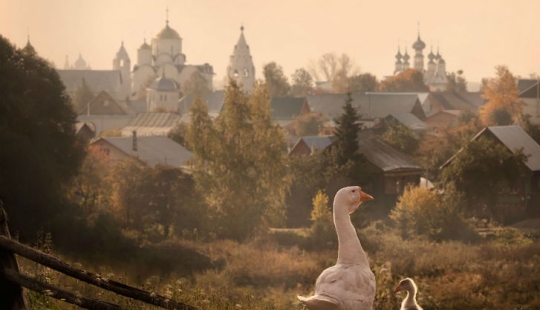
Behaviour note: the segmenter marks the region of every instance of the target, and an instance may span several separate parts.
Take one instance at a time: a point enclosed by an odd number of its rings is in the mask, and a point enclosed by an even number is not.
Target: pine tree
[[[359,123],[360,116],[358,115],[357,111],[352,105],[352,98],[350,93],[348,93],[343,108],[343,114],[334,120],[336,124],[335,135],[338,138],[335,144],[337,153],[336,154],[336,158],[338,166],[342,166],[346,164],[350,161],[361,161],[362,156],[359,152],[358,137],[358,133],[362,127]]]
[[[84,78],[83,79],[81,85],[76,89],[73,100],[74,110],[79,114],[84,114],[86,111],[86,107],[91,100],[95,97],[93,92],[92,90]]]
[[[365,182],[369,177],[366,171],[364,171],[365,158],[359,147],[358,132],[362,129],[359,123],[360,117],[357,111],[352,105],[352,98],[350,93],[348,93],[343,108],[343,113],[338,118],[334,120],[336,124],[335,135],[337,139],[325,152],[327,164],[327,180],[332,183],[338,184],[337,180],[341,179],[342,185],[361,184]]]

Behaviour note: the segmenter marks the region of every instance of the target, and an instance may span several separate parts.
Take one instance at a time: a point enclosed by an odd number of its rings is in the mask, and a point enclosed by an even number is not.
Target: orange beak
[[[401,286],[399,285],[394,289],[394,293],[398,293],[397,292],[401,291]]]
[[[371,195],[364,193],[366,192],[360,191],[360,198],[361,202],[366,201],[372,200],[374,199]]]

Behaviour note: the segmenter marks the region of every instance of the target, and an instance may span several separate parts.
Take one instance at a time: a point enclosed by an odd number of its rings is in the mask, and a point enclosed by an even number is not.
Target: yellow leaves
[[[480,108],[480,118],[485,126],[500,125],[509,125],[520,120],[524,104],[519,97],[519,92],[515,78],[506,66],[496,66],[496,77],[488,80],[487,84],[483,88],[484,93],[482,97],[488,101],[485,105]]]

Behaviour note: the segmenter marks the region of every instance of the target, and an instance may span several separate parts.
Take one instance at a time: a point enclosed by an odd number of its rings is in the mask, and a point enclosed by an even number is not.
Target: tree
[[[326,120],[326,119],[322,114],[315,112],[310,113],[306,114],[296,117],[294,121],[295,134],[298,136],[314,136],[318,135],[320,131]]]
[[[291,88],[289,84],[286,76],[284,75],[282,67],[274,62],[270,62],[263,67],[263,73],[268,91],[269,97],[280,97],[287,96]]]
[[[291,96],[305,96],[311,93],[313,86],[313,79],[310,73],[306,70],[302,68],[298,68],[293,74],[291,79],[292,83],[291,88]]]
[[[441,195],[436,191],[432,191],[426,188],[407,186],[402,196],[400,196],[397,204],[390,214],[390,218],[394,221],[404,240],[413,235],[424,235],[433,241],[456,240],[461,240],[470,238],[472,231],[465,222],[460,211],[464,203],[463,193],[457,191],[453,184],[449,184],[445,193]]]
[[[481,96],[488,102],[480,108],[480,117],[485,126],[496,125],[504,125],[497,122],[508,123],[508,115],[510,115],[513,122],[518,123],[520,122],[524,103],[519,99],[519,92],[515,78],[506,66],[496,66],[496,77],[489,79],[483,89],[484,94]]]
[[[424,83],[423,76],[421,72],[414,69],[409,69],[402,72],[397,75],[390,77],[384,80],[380,84],[380,90],[383,92],[429,92],[429,87]]]
[[[181,145],[189,149],[189,147],[187,144],[186,138],[188,127],[185,123],[178,123],[167,135],[168,137],[176,142]]]
[[[327,149],[325,153],[327,160],[326,169],[329,181],[338,178],[345,179],[356,184],[360,184],[366,181],[368,177],[362,169],[365,163],[365,158],[359,149],[358,133],[362,127],[359,123],[360,118],[357,111],[352,105],[352,98],[350,92],[345,99],[345,103],[343,107],[343,112],[338,118],[333,121],[336,123],[335,133],[336,141]],[[330,181],[337,185],[339,182]],[[333,193],[333,191],[328,192]]]
[[[188,80],[183,83],[182,88],[182,93],[185,95],[191,94],[195,94],[202,95],[211,91],[206,78],[201,72],[197,70],[191,74]]]
[[[540,144],[540,126],[539,124],[535,124],[530,121],[530,115],[526,115],[522,117],[522,126],[524,130],[530,136],[539,144]]]
[[[464,111],[458,118],[458,125],[439,128],[439,135],[426,135],[421,141],[418,152],[418,161],[427,172],[428,176],[431,180],[437,180],[440,172],[440,167],[463,147],[465,147],[471,140],[483,127],[477,115],[469,111]]]
[[[151,179],[151,172],[149,168],[135,158],[128,158],[117,163],[113,166],[107,180],[109,182],[111,190],[111,206],[115,213],[119,221],[123,224],[123,228],[139,229],[143,229],[143,217],[152,207],[151,201],[146,193],[150,192],[150,188],[152,184]]]
[[[381,136],[382,140],[390,145],[394,148],[406,154],[412,155],[417,151],[420,143],[419,137],[409,128],[400,123],[388,120],[384,122],[385,124],[385,132]]]
[[[199,102],[192,107],[192,122],[188,131],[188,141],[194,153],[195,171],[194,175],[197,186],[214,216],[215,231],[222,237],[240,240],[250,236],[258,229],[263,229],[272,223],[278,225],[283,218],[284,208],[284,198],[290,182],[286,169],[286,158],[284,154],[285,140],[282,129],[273,122],[270,110],[270,101],[264,84],[256,84],[253,95],[248,97],[232,79],[225,91],[223,110],[216,122],[211,122],[204,108]]]
[[[308,70],[313,77],[318,81],[332,81],[338,72],[347,77],[356,74],[358,70],[351,58],[347,54],[343,53],[340,56],[335,53],[327,53],[323,54],[319,60],[315,62],[311,62]]]
[[[108,173],[110,161],[109,157],[96,146],[90,146],[85,159],[78,174],[71,183],[71,187],[67,190],[72,201],[80,206],[83,212],[86,217],[96,214],[104,206],[108,204],[110,195],[109,191],[109,187],[106,181]]]
[[[467,82],[465,78],[463,76],[463,71],[459,69],[456,73],[452,72],[451,73],[447,73],[447,80],[446,91],[449,92],[467,92]]]
[[[368,72],[363,74],[357,74],[352,76],[348,78],[348,92],[355,93],[376,92],[379,88],[379,83],[376,77]]]
[[[319,189],[312,201],[313,208],[311,212],[311,237],[315,242],[317,244],[325,246],[331,246],[335,244],[337,240],[333,220],[332,212],[329,206],[329,199],[325,192]]]
[[[76,89],[73,100],[73,104],[74,108],[77,113],[82,114],[86,113],[86,107],[91,100],[94,99],[95,95],[88,84],[84,78],[83,79],[81,85]]]
[[[0,36],[0,93],[3,97],[0,101],[0,162],[0,195],[10,216],[10,228],[21,231],[22,238],[33,236],[36,231],[54,222],[56,216],[65,210],[65,187],[77,172],[85,154],[84,146],[75,134],[76,117],[64,86],[54,68],[39,56],[22,52],[16,48],[4,37]]]
[[[335,145],[337,152],[337,162],[341,167],[350,161],[357,161],[361,158],[361,154],[359,153],[358,134],[362,126],[359,123],[360,118],[356,109],[352,105],[352,98],[350,93],[348,93],[343,108],[343,113],[338,118],[334,120],[336,124],[335,135],[337,138]]]

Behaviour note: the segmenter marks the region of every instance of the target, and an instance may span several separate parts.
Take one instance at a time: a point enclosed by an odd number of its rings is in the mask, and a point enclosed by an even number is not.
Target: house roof
[[[127,114],[127,106],[123,106],[112,97],[108,92],[103,90],[96,96],[92,100],[88,102],[84,108],[79,111],[79,114],[94,115],[118,115]]]
[[[495,137],[509,149],[513,152],[523,147],[523,154],[530,156],[524,164],[532,171],[540,171],[540,145],[534,141],[520,126],[514,125],[509,126],[493,126],[487,127],[474,137],[473,140],[477,139],[480,136],[487,130],[491,132]]]
[[[322,150],[332,144],[333,140],[333,136],[306,136],[302,137],[299,137],[298,139],[291,149],[289,153],[293,152],[293,151],[298,145],[304,143],[309,149],[314,148],[318,150]]]
[[[130,120],[122,130],[122,136],[131,136],[133,131],[137,131],[138,136],[146,136],[165,135],[180,122],[181,118],[180,114],[167,112],[160,113],[154,112],[148,112],[146,113],[140,113]]]
[[[140,160],[153,167],[159,164],[176,167],[186,166],[188,160],[192,158],[193,154],[175,141],[165,136],[148,136],[146,137],[137,137],[137,155]],[[134,153],[133,148],[133,137],[103,137],[94,141],[93,144],[100,140],[104,140],[118,149],[130,157]]]
[[[430,95],[434,101],[439,103],[445,110],[476,110],[485,103],[485,99],[481,97],[483,93],[479,92],[431,92]]]
[[[423,171],[423,168],[416,164],[405,155],[379,139],[361,138],[359,141],[359,150],[363,153],[367,160],[385,172],[410,171]]]
[[[362,119],[367,119],[384,118],[390,114],[395,113],[411,113],[417,104],[422,111],[418,113],[424,113],[423,118],[425,115],[419,101],[417,93],[351,93],[352,104],[357,110]],[[319,112],[330,118],[338,118],[343,112],[342,108],[345,102],[346,94],[324,94],[322,95],[316,95],[307,97],[309,103],[312,111]]]
[[[222,109],[223,104],[225,97],[225,91],[215,91],[213,92],[209,92],[202,95],[201,98],[208,108],[209,114],[215,116],[219,115]],[[179,113],[189,113],[190,109],[193,104],[195,98],[195,94],[189,94],[179,99]]]
[[[117,86],[123,83],[120,71],[118,70],[57,70],[58,73],[68,92],[74,92],[82,83],[83,78],[93,92],[98,92],[104,90],[111,92],[115,91]]]
[[[428,126],[422,121],[412,114],[410,113],[393,113],[389,115],[407,127],[413,130],[427,130]]]
[[[522,98],[538,98],[540,94],[538,87],[539,81],[536,79],[520,79],[517,86],[519,91],[519,96]]]
[[[488,132],[492,134],[495,138],[513,152],[519,149],[522,149],[524,155],[528,156],[527,161],[523,163],[532,171],[540,171],[540,145],[529,136],[520,126],[514,125],[508,126],[494,126],[486,127],[479,132],[476,136],[471,139],[472,142]],[[442,169],[449,164],[463,149],[461,149],[441,166]]]
[[[302,114],[302,109],[306,101],[306,97],[274,97],[271,101],[271,106],[272,114],[275,120],[291,120],[298,116]]]

